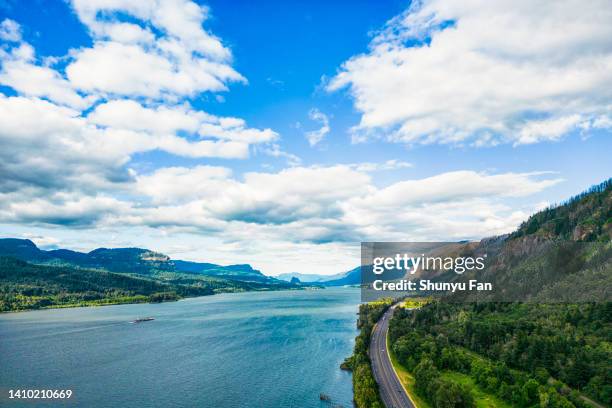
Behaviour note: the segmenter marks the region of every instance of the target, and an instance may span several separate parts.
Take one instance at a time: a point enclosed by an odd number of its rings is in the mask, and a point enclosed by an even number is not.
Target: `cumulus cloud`
[[[219,195],[226,188],[230,182],[232,174],[230,169],[222,167],[204,166],[203,165],[191,168],[179,167],[172,167],[162,168],[149,175],[141,175],[137,177],[136,190],[151,198],[154,203],[174,203],[187,202],[197,199],[212,198]]]
[[[527,122],[520,131],[517,143],[522,144],[530,144],[545,140],[557,140],[560,138],[572,129],[576,128],[581,123],[583,127],[589,122],[583,122],[580,115],[575,114],[573,115],[565,116],[537,121],[537,120]]]
[[[16,97],[6,97],[0,94],[0,141],[4,147],[0,151],[0,168],[3,176],[0,180],[0,191],[6,192],[24,190],[33,193],[39,189],[93,189],[127,180],[129,176],[123,165],[128,161],[130,152],[129,147],[133,142],[128,138],[110,134],[87,125],[77,111],[36,98]]]
[[[324,138],[330,131],[329,120],[327,116],[316,108],[309,111],[309,118],[314,121],[318,122],[321,126],[318,130],[308,131],[305,134],[310,146],[314,146],[321,142]]]
[[[243,81],[244,79],[228,65],[202,59],[195,59],[189,55],[171,56],[148,51],[138,45],[113,42],[98,42],[91,48],[87,48],[74,52],[75,61],[66,68],[67,77],[76,88],[89,92],[96,92],[106,95],[133,96],[142,96],[152,98],[174,98],[178,96],[193,96],[200,92],[226,90],[226,81]],[[179,48],[171,52],[182,53],[183,49]]]
[[[161,106],[153,108],[145,107],[133,100],[115,100],[99,105],[87,117],[90,123],[113,128],[127,129],[135,131],[144,131],[155,134],[173,134],[182,131],[198,134],[201,138],[216,139],[241,143],[246,145],[253,144],[271,142],[278,138],[278,134],[270,129],[256,129],[247,127],[245,121],[239,118],[229,117],[220,117],[203,112],[194,110],[189,105],[171,106]]]
[[[0,140],[4,146],[0,153],[0,192],[15,194],[20,190],[29,197],[56,191],[81,191],[87,195],[96,190],[121,189],[134,177],[131,167],[133,155],[157,150],[190,158],[219,158],[242,159],[249,157],[252,145],[264,145],[271,150],[280,137],[274,130],[250,128],[242,118],[217,116],[193,108],[182,96],[225,87],[223,81],[231,77],[238,78],[229,65],[232,56],[217,38],[202,28],[208,10],[188,1],[165,1],[153,2],[91,1],[74,3],[75,9],[94,37],[93,47],[77,49],[63,57],[39,60],[33,47],[21,38],[19,25],[10,19],[2,21],[0,32],[8,42],[0,47],[0,83],[15,90],[16,96],[0,95]],[[195,85],[206,76],[219,83],[213,86]],[[119,16],[134,16],[135,23],[118,22]],[[88,80],[86,76],[99,83],[91,87],[79,82]],[[134,99],[110,97],[119,93],[129,93]],[[168,68],[169,72],[155,71],[160,64]],[[131,72],[131,62],[143,65]],[[180,57],[182,66],[178,68],[173,58]],[[161,16],[158,11],[168,7],[172,8]],[[111,54],[101,54],[102,50],[110,50]],[[65,72],[59,67],[67,65]]]
[[[137,2],[125,0],[112,1],[100,0],[73,0],[72,3],[78,17],[88,28],[94,40],[93,47],[74,50],[72,54],[74,61],[65,69],[69,80],[80,90],[111,95],[170,99],[182,96],[192,96],[203,91],[222,91],[227,89],[226,83],[234,81],[245,82],[245,78],[231,67],[231,53],[218,38],[203,29],[203,24],[208,16],[208,9],[188,0],[148,0]],[[136,21],[127,23],[120,19],[128,15]]]
[[[232,121],[228,124],[220,118],[204,115],[205,119],[217,124],[223,134],[216,137],[197,135],[202,123],[194,121],[173,118],[182,111],[161,111],[155,116],[161,128],[154,131],[139,123],[137,115],[130,126],[123,126],[122,117],[103,114],[96,116],[97,110],[92,112],[93,118],[83,117],[79,111],[33,97],[7,97],[0,94],[0,142],[4,146],[0,151],[0,192],[14,192],[21,191],[29,197],[56,191],[82,191],[85,195],[100,190],[114,190],[126,188],[134,176],[130,168],[131,158],[138,153],[159,150],[180,156],[198,158],[207,157],[230,158],[248,158],[250,144],[274,138],[276,134],[270,131],[259,131],[246,128]],[[179,130],[183,128],[196,130],[196,140],[180,137]],[[143,108],[144,120],[150,112]]]
[[[529,1],[484,1],[451,2],[444,0],[415,1],[406,12],[392,19],[373,39],[368,52],[351,58],[343,64],[339,72],[326,86],[331,91],[347,87],[354,100],[356,109],[362,114],[360,123],[353,128],[353,140],[357,142],[382,135],[389,141],[408,143],[440,143],[486,145],[501,143],[525,144],[559,139],[573,130],[583,128],[597,117],[609,117],[612,109],[612,91],[608,85],[612,80],[612,8],[607,0],[590,2],[588,6],[574,0],[533,2]]]
[[[13,222],[36,225],[56,225],[67,226],[76,228],[91,227],[107,219],[112,218],[117,214],[127,214],[130,208],[130,204],[107,196],[81,196],[69,194],[57,193],[50,197],[38,197],[25,201],[6,202],[0,210],[0,216]]]
[[[508,200],[538,193],[562,181],[548,173],[512,173],[490,174],[467,171],[449,172],[426,178],[400,181],[384,187],[376,187],[368,174],[346,164],[326,167],[295,167],[276,172],[251,172],[237,178],[228,168],[215,166],[178,167],[162,168],[148,174],[136,174],[120,199],[107,196],[99,191],[83,197],[67,194],[53,194],[46,199],[38,198],[24,202],[17,197],[0,201],[6,203],[0,211],[0,221],[14,221],[80,226],[102,225],[109,226],[146,226],[156,228],[176,228],[222,235],[223,239],[241,241],[256,238],[271,241],[307,242],[317,244],[333,242],[357,242],[363,240],[432,240],[467,239],[509,232],[534,209],[528,208],[523,211],[515,209]]]
[[[66,106],[83,109],[91,104],[96,97],[85,98],[75,91],[72,85],[56,71],[46,66],[42,66],[36,62],[34,49],[28,43],[22,43],[8,52],[0,52],[0,84],[11,87],[23,95],[42,97]]]

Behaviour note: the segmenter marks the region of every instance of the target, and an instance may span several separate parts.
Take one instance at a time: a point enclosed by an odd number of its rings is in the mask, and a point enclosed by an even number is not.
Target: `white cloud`
[[[136,190],[141,193],[152,198],[154,203],[168,203],[187,202],[197,199],[209,198],[212,199],[217,196],[223,194],[223,190],[231,183],[231,170],[223,167],[201,166],[197,166],[191,169],[182,167],[168,167],[160,169],[149,175],[144,175],[138,176],[136,184]]]
[[[68,79],[80,90],[99,93],[104,95],[137,96],[159,99],[173,99],[183,96],[192,96],[205,91],[223,91],[227,89],[226,83],[234,81],[243,82],[247,81],[230,66],[231,54],[218,38],[204,30],[202,26],[208,16],[208,9],[188,0],[147,0],[140,2],[121,0],[73,0],[73,5],[78,16],[89,29],[95,41],[93,47],[74,50],[72,54],[74,61],[66,69]],[[119,22],[119,16],[128,14],[137,20],[133,23]]]
[[[3,20],[0,24],[0,39],[6,41],[15,42],[19,42],[21,39],[21,32],[19,24],[12,20],[7,18]]]
[[[197,131],[201,120],[196,113],[189,111],[188,107],[184,106],[176,106],[172,107],[164,106],[160,106],[156,108],[146,108],[136,101],[130,100],[113,100],[99,105],[87,116],[88,122],[98,125],[114,128],[161,133],[174,133],[181,130],[187,131],[193,133]],[[206,113],[200,113],[200,116],[207,117]]]
[[[542,173],[507,173],[495,175],[491,175],[469,171],[454,171],[418,180],[409,180],[398,182],[380,191],[376,198],[377,206],[396,206],[411,205],[417,203],[431,203],[480,198],[484,196],[503,197],[524,197],[543,190],[560,182],[560,178],[549,178],[542,180],[535,179]]]
[[[174,2],[174,6],[186,9],[176,13],[175,18],[184,17],[192,35],[182,29],[177,19],[156,23],[167,35],[155,39],[150,28],[153,20],[168,18],[146,14],[154,12],[147,7],[166,7],[156,3],[141,9],[142,2],[87,2],[79,12],[96,37],[92,48],[82,48],[65,57],[49,57],[42,61],[38,60],[31,45],[14,36],[15,41],[0,48],[0,83],[14,89],[18,96],[8,98],[0,92],[0,138],[4,146],[0,154],[3,177],[0,181],[0,191],[29,190],[28,194],[35,195],[34,191],[62,188],[92,190],[127,181],[132,177],[128,168],[133,156],[138,153],[159,150],[185,157],[248,158],[251,145],[272,145],[280,136],[272,130],[250,128],[241,118],[216,116],[192,108],[187,102],[179,103],[181,94],[190,94],[213,87],[225,89],[222,81],[236,75],[229,65],[230,54],[215,37],[205,32],[201,26],[207,11],[189,2]],[[115,13],[122,12],[122,7],[127,7],[124,11],[144,20],[139,25],[114,21]],[[109,95],[124,92],[138,96],[160,97],[162,99],[108,99]],[[5,19],[2,32],[20,32],[19,24]],[[53,66],[65,60],[68,65],[66,74]],[[117,50],[127,55],[104,54],[102,50]],[[131,57],[138,66],[137,72],[131,70]],[[90,87],[80,81],[99,81]],[[191,26],[198,21],[200,34]],[[103,99],[91,112],[86,109]],[[210,80],[218,85],[205,85],[202,81]],[[189,37],[197,43],[182,44]],[[176,57],[181,60],[178,69]]]
[[[0,210],[0,217],[21,223],[59,225],[73,227],[92,227],[113,216],[117,213],[127,213],[130,207],[128,203],[106,196],[77,196],[61,194],[57,194],[51,197],[37,198],[26,201],[6,203]]]
[[[66,68],[68,79],[79,89],[89,92],[98,92],[104,94],[157,98],[183,96],[192,96],[203,91],[219,91],[226,90],[225,81],[243,81],[243,77],[227,65],[200,58],[193,58],[188,55],[176,56],[147,51],[138,45],[113,42],[98,42],[91,48],[82,49],[74,53],[75,61]],[[175,52],[185,52],[182,48]]]
[[[548,173],[520,173],[488,174],[469,171],[450,172],[427,178],[397,182],[383,188],[376,188],[367,174],[344,165],[327,167],[295,167],[275,173],[247,172],[242,180],[237,179],[228,168],[208,166],[161,168],[150,174],[136,175],[127,192],[120,206],[104,200],[102,195],[92,193],[91,201],[80,202],[82,207],[91,208],[93,203],[110,203],[106,211],[100,211],[100,219],[125,225],[146,225],[156,227],[183,227],[222,232],[225,239],[249,239],[256,236],[261,239],[315,242],[352,242],[370,239],[416,240],[421,239],[464,239],[508,232],[528,214],[514,209],[504,202],[508,199],[532,195],[560,182],[559,178],[547,177]],[[62,213],[57,206],[62,197],[56,196],[47,207],[36,201],[24,208],[46,208],[56,218]],[[18,219],[33,219],[37,213],[44,221],[43,211],[15,212],[22,206],[16,202],[13,211]],[[69,195],[71,208],[75,208],[74,199]]]
[[[75,91],[70,83],[66,80],[56,71],[46,66],[37,65],[35,58],[34,50],[28,43],[22,43],[5,54],[0,51],[0,61],[1,65],[0,74],[0,84],[6,85],[11,87],[22,94],[30,96],[45,97],[57,103],[71,107],[83,109],[90,105],[96,97],[84,98]]]
[[[572,129],[581,124],[581,116],[576,114],[573,115],[538,121],[530,121],[525,124],[519,133],[519,137],[516,143],[519,144],[530,144],[545,140],[557,140]]]
[[[372,41],[368,52],[349,59],[326,87],[330,92],[347,86],[361,115],[361,122],[353,129],[355,142],[382,135],[388,140],[405,143],[440,143],[484,145],[508,142],[517,144],[559,139],[574,128],[574,120],[590,121],[599,116],[609,116],[612,108],[612,91],[608,85],[612,79],[612,8],[607,0],[585,3],[573,0],[540,2],[536,5],[530,1],[495,1],[475,0],[464,2],[429,0],[415,3],[404,13],[392,19]]]
[[[310,145],[310,146],[314,146],[321,142],[324,138],[330,131],[329,120],[326,115],[315,108],[309,111],[309,118],[314,121],[318,122],[321,126],[319,129],[305,132],[305,135]]]
[[[18,223],[24,226],[68,226],[73,230],[90,227],[123,235],[145,227],[175,237],[188,233],[191,241],[205,237],[216,240],[211,250],[219,256],[224,246],[237,251],[215,259],[226,259],[263,262],[268,271],[283,271],[271,258],[295,259],[287,251],[299,251],[294,254],[319,253],[326,248],[334,248],[336,258],[350,264],[350,244],[364,240],[449,240],[472,239],[509,232],[528,216],[536,207],[518,207],[510,200],[538,193],[562,181],[549,173],[510,173],[492,174],[463,171],[444,173],[428,178],[405,180],[382,187],[376,187],[367,172],[376,170],[375,166],[338,165],[327,167],[295,167],[275,172],[250,172],[241,177],[234,175],[230,168],[206,165],[161,168],[149,173],[141,173],[131,170],[121,177],[120,166],[114,168],[118,173],[101,181],[93,178],[109,166],[99,161],[111,157],[107,154],[99,157],[92,156],[87,163],[69,164],[66,168],[75,171],[55,178],[48,175],[61,174],[58,169],[41,167],[40,182],[57,184],[35,187],[35,181],[27,180],[22,184],[0,184],[0,223]],[[71,142],[54,150],[48,147],[44,154],[53,158],[53,164],[71,157]],[[55,127],[70,135],[71,121],[59,116]],[[31,130],[21,134],[25,144],[38,139],[35,131]],[[37,134],[42,135],[52,122],[53,115],[48,114]],[[398,166],[400,162],[379,163],[378,168]],[[14,169],[9,178],[15,182],[19,169]],[[329,256],[323,256],[319,262],[329,262]],[[331,272],[329,264],[318,266]],[[137,236],[134,243],[145,245]],[[163,245],[159,244],[152,247],[163,250]],[[118,154],[114,160],[122,161]]]
[[[123,127],[122,117],[103,114],[91,120],[83,117],[79,111],[59,106],[39,98],[7,97],[0,94],[0,142],[4,148],[0,150],[0,172],[4,175],[0,180],[0,191],[29,190],[33,188],[47,190],[90,190],[103,189],[126,182],[132,178],[128,170],[129,163],[133,154],[155,150],[162,150],[179,156],[192,157],[246,158],[249,154],[249,146],[255,137],[245,137],[242,133],[257,135],[259,131],[235,126],[231,121],[224,138],[217,138],[198,136],[195,141],[179,136],[178,130],[183,128],[199,131],[200,122],[192,123],[180,116],[180,110],[160,110],[150,123],[160,126],[161,132],[153,131],[145,126],[149,111],[143,108],[143,117],[134,116],[133,126]],[[202,116],[221,123],[222,118]],[[236,133],[233,138],[229,136],[232,132]]]
[[[202,138],[211,139],[217,139],[223,142],[233,142],[246,145],[271,142],[279,138],[278,134],[270,129],[256,129],[247,127],[245,121],[239,118],[229,117],[221,117],[194,110],[189,105],[171,106],[166,105],[153,108],[144,107],[139,103],[132,100],[113,100],[97,106],[95,110],[87,117],[90,123],[117,129],[124,129],[136,131],[144,131],[154,134],[174,134],[181,131],[197,134]]]
[[[203,29],[202,25],[208,17],[209,9],[189,0],[144,0],[136,2],[128,0],[72,0],[73,5],[80,19],[92,32],[97,37],[103,37],[108,36],[108,28],[121,23],[113,18],[113,13],[125,13],[134,17],[163,31],[166,36],[181,42],[187,49],[200,52],[218,60],[227,60],[230,56],[230,52],[221,44],[220,40]]]

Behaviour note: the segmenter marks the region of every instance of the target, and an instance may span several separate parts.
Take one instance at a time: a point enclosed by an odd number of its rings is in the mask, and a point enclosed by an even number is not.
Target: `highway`
[[[387,408],[416,408],[406,393],[399,380],[392,366],[387,349],[386,339],[390,320],[396,307],[395,305],[390,308],[387,311],[375,326],[371,338],[370,347],[369,351],[374,377],[378,384],[381,397],[384,403]]]

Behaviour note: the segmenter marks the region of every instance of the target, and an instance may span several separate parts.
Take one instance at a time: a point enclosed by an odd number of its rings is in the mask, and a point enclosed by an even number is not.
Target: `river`
[[[241,407],[320,407],[319,393],[329,394],[334,402],[348,408],[352,406],[351,374],[339,370],[339,364],[351,353],[357,331],[355,325],[360,292],[356,289],[335,288],[311,291],[256,292],[208,296],[167,303],[124,305],[89,308],[57,309],[0,315],[0,405],[12,407],[74,406],[83,407]],[[9,389],[70,389],[74,393],[69,400],[25,402],[7,399]],[[154,321],[132,324],[129,320],[152,315]]]

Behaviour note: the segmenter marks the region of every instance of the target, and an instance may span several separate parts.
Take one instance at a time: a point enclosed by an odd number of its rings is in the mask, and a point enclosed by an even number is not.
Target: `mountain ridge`
[[[12,257],[28,263],[47,265],[68,265],[81,268],[96,269],[119,273],[130,273],[149,276],[160,273],[182,273],[221,277],[235,280],[265,282],[274,282],[280,280],[265,275],[260,271],[247,264],[222,265],[179,260],[175,260],[162,253],[143,248],[134,247],[120,248],[97,248],[88,252],[82,252],[66,249],[41,250],[33,241],[28,239],[10,238],[0,238],[0,256]]]

